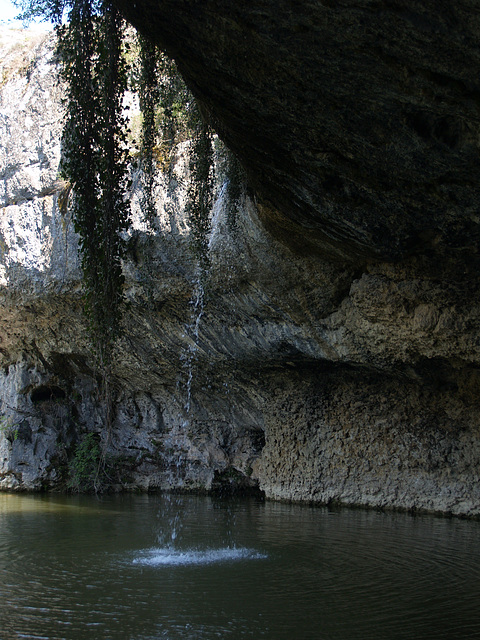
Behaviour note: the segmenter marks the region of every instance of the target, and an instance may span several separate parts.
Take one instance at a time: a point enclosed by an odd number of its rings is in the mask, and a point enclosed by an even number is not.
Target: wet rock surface
[[[480,514],[479,475],[479,303],[475,251],[466,248],[476,237],[460,231],[448,252],[445,236],[393,262],[371,256],[390,252],[393,222],[383,250],[368,240],[368,261],[355,227],[353,245],[340,230],[323,243],[316,229],[325,227],[318,217],[311,227],[293,212],[286,236],[278,232],[290,209],[287,197],[281,208],[260,185],[261,172],[254,155],[249,173],[259,173],[232,221],[220,183],[213,213],[209,273],[201,281],[189,247],[189,227],[183,211],[185,163],[180,148],[172,176],[157,176],[157,224],[153,230],[141,221],[135,175],[131,195],[134,223],[124,267],[128,305],[115,361],[115,420],[110,433],[103,429],[104,408],[83,318],[77,241],[64,202],[66,185],[56,182],[60,148],[60,120],[52,41],[47,39],[41,45],[28,48],[31,74],[14,73],[5,79],[0,95],[2,137],[7,136],[8,153],[2,158],[1,261],[0,355],[1,361],[0,488],[18,490],[64,487],[69,463],[84,431],[97,432],[107,451],[112,486],[117,489],[230,491],[256,488],[277,499],[419,509],[467,515]],[[25,175],[32,162],[31,147],[11,132],[22,132],[21,119],[31,118],[37,157],[42,157],[42,172]],[[41,109],[34,107],[46,92],[50,91]],[[398,221],[399,239],[408,221]],[[333,226],[345,229],[345,218]],[[375,210],[381,225],[387,219]]]

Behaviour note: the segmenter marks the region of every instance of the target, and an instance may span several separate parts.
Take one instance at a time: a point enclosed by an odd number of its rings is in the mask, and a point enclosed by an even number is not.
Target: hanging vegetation
[[[237,214],[246,196],[246,179],[245,174],[241,165],[237,158],[227,147],[223,147],[223,173],[225,177],[226,195],[226,207],[227,223],[230,231],[237,231],[238,225]]]
[[[160,97],[158,66],[158,54],[157,47],[143,36],[139,36],[140,70],[138,85],[139,98],[142,115],[141,150],[140,150],[142,169],[143,192],[142,205],[144,217],[149,224],[153,226],[156,212],[154,190],[155,183],[156,163],[155,151],[157,146],[158,129],[156,122],[156,112],[158,108]]]
[[[73,219],[80,238],[85,295],[85,305],[95,352],[104,368],[108,365],[120,325],[123,281],[121,263],[124,247],[120,236],[129,226],[129,210],[127,199],[129,163],[126,135],[127,125],[122,99],[127,86],[128,64],[138,67],[133,88],[138,92],[142,116],[140,151],[143,191],[142,206],[145,219],[152,225],[155,218],[154,184],[158,163],[164,169],[171,165],[171,157],[176,145],[189,139],[191,183],[188,188],[187,210],[192,228],[192,246],[196,257],[204,261],[207,251],[207,238],[214,183],[212,133],[202,120],[194,100],[172,62],[152,43],[139,35],[137,44],[127,39],[124,20],[110,2],[98,0],[17,0],[25,20],[41,17],[57,23],[58,39],[57,50],[66,87],[62,172],[73,191]],[[130,55],[131,46],[137,55]]]
[[[91,341],[103,383],[105,415],[105,424],[109,430],[112,422],[111,379],[115,343],[120,333],[122,310],[124,304],[122,262],[125,247],[122,238],[130,225],[128,195],[132,158],[127,139],[128,125],[124,104],[127,81],[138,94],[142,116],[142,128],[138,155],[142,172],[142,207],[145,219],[153,229],[156,216],[155,197],[155,177],[159,167],[163,170],[169,169],[176,146],[185,142],[185,151],[189,150],[190,180],[187,189],[187,212],[190,221],[193,252],[203,273],[208,265],[208,236],[214,184],[212,132],[203,121],[193,98],[170,60],[152,43],[140,36],[136,39],[117,10],[110,2],[101,0],[17,0],[25,20],[42,17],[57,24],[57,52],[65,87],[65,118],[61,172],[71,188],[72,215],[80,243],[85,305]]]
[[[189,158],[189,165],[191,177],[188,185],[187,196],[187,213],[191,226],[192,249],[195,256],[198,260],[201,271],[208,269],[208,238],[210,227],[210,215],[213,203],[214,179],[214,151],[212,139],[212,130],[201,118],[197,107],[191,115],[192,137]]]
[[[213,132],[201,117],[197,104],[177,71],[175,63],[143,36],[139,36],[139,69],[136,73],[132,88],[138,92],[142,114],[141,157],[144,196],[142,202],[145,219],[152,225],[155,217],[154,188],[156,171],[158,166],[167,171],[173,167],[173,155],[178,144],[189,141],[184,150],[189,156],[190,179],[188,184],[186,212],[190,223],[192,239],[191,246],[195,257],[205,268],[208,252],[208,237],[214,189],[214,161]]]
[[[66,118],[64,126],[62,172],[73,188],[73,217],[76,231],[79,235],[84,279],[85,305],[93,346],[103,374],[110,366],[112,348],[118,333],[123,281],[121,262],[123,251],[121,234],[129,225],[129,209],[126,197],[128,182],[128,161],[126,141],[126,122],[122,101],[126,85],[126,67],[123,55],[123,19],[112,5],[105,3],[97,5],[90,0],[76,0],[70,12],[68,25],[59,29],[58,50],[62,63],[61,73],[66,85]]]

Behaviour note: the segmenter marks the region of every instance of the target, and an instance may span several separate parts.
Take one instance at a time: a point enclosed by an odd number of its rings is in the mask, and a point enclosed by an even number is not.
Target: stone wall
[[[0,101],[2,207],[0,211],[1,273],[0,348],[1,360],[0,489],[65,489],[69,463],[85,431],[97,433],[106,451],[110,485],[116,489],[210,490],[259,489],[273,499],[419,509],[467,515],[480,514],[479,328],[478,279],[471,266],[452,258],[439,262],[426,255],[411,255],[396,263],[377,260],[353,261],[329,257],[298,242],[284,243],[268,226],[266,206],[251,190],[231,221],[219,182],[210,241],[211,270],[201,282],[189,248],[189,228],[184,212],[186,160],[179,147],[174,173],[157,177],[157,223],[154,230],[143,224],[139,208],[138,176],[134,171],[131,197],[133,222],[124,267],[128,305],[123,319],[124,331],[115,355],[115,420],[110,433],[103,428],[104,407],[83,319],[77,241],[65,203],[66,186],[58,181],[61,118],[52,39],[30,40],[22,32],[9,33],[1,39],[5,60],[19,50],[23,64],[4,73]]]

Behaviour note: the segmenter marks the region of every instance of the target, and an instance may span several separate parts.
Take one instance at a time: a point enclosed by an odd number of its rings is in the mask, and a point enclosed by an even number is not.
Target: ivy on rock
[[[187,196],[187,214],[191,223],[191,244],[194,255],[198,260],[201,271],[208,269],[208,237],[210,226],[210,214],[213,205],[214,177],[214,152],[211,128],[202,120],[197,107],[191,117],[192,129],[192,137],[189,158],[189,165],[191,177],[188,185]]]
[[[129,208],[126,196],[128,185],[128,157],[126,141],[126,120],[122,102],[127,80],[126,66],[123,54],[123,19],[115,8],[106,2],[97,5],[90,0],[79,0],[74,3],[70,12],[68,25],[59,29],[58,49],[62,63],[62,74],[66,87],[66,116],[63,139],[62,172],[73,188],[73,217],[76,231],[79,235],[84,279],[85,305],[92,341],[97,358],[103,370],[108,369],[113,345],[118,334],[123,282],[121,260],[124,249],[121,234],[129,226]]]
[[[142,116],[140,151],[143,191],[142,206],[145,218],[152,226],[155,218],[155,176],[159,163],[163,169],[171,163],[171,156],[176,145],[189,139],[191,182],[188,187],[187,211],[192,227],[192,245],[197,256],[205,256],[214,181],[212,131],[203,121],[193,98],[177,72],[174,62],[166,57],[157,46],[140,35],[135,42],[123,18],[110,2],[99,0],[17,0],[22,19],[44,18],[56,23],[58,36],[57,51],[66,88],[62,170],[63,176],[71,186],[73,195],[73,220],[80,239],[86,310],[94,350],[102,367],[108,367],[115,341],[119,334],[124,284],[121,265],[124,248],[122,237],[130,225],[128,197],[130,162],[127,140],[128,123],[123,102],[128,78],[134,76],[133,89],[138,92]]]
[[[185,143],[184,150],[189,153],[190,180],[187,189],[186,211],[190,221],[193,253],[203,274],[208,266],[208,239],[214,187],[214,156],[212,131],[201,116],[199,109],[173,64],[153,43],[135,34],[111,2],[100,0],[17,0],[24,20],[42,17],[56,24],[58,57],[65,88],[65,116],[61,170],[72,191],[72,217],[79,237],[86,313],[91,341],[103,383],[106,427],[110,428],[112,421],[111,383],[115,343],[121,332],[122,311],[124,304],[122,262],[125,250],[125,236],[130,224],[129,179],[134,159],[128,137],[128,120],[123,100],[127,87],[138,93],[142,117],[139,155],[143,188],[142,207],[145,219],[153,228],[156,216],[155,197],[155,177],[159,168],[165,170],[172,166],[172,158],[178,143]]]
[[[142,123],[141,148],[143,187],[142,204],[145,218],[152,227],[156,213],[154,192],[156,165],[155,151],[157,143],[156,111],[158,107],[160,96],[160,89],[158,79],[158,69],[159,55],[157,47],[143,36],[139,36],[140,62],[141,61],[138,88],[140,106],[143,118]]]

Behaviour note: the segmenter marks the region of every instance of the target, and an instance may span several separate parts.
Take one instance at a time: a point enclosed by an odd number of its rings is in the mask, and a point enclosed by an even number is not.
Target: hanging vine
[[[190,141],[184,152],[188,154],[188,163],[190,175],[187,191],[186,211],[191,227],[191,245],[194,256],[199,261],[201,270],[205,270],[208,260],[208,235],[210,228],[210,216],[213,203],[214,183],[214,161],[213,132],[201,117],[197,104],[177,71],[175,63],[161,52],[155,45],[140,35],[139,40],[139,49],[140,69],[135,87],[138,91],[142,113],[141,157],[143,188],[144,195],[142,201],[145,220],[152,225],[155,215],[154,190],[155,174],[159,162],[165,171],[173,167],[173,155],[178,144],[182,142]]]
[[[127,85],[127,66],[125,53],[125,22],[114,6],[106,0],[18,0],[18,5],[23,8],[22,18],[44,17],[57,23],[58,39],[57,48],[66,89],[62,173],[71,186],[73,194],[73,220],[79,236],[84,281],[85,305],[93,345],[101,367],[105,371],[111,366],[112,350],[120,331],[123,279],[121,264],[124,247],[121,237],[129,224],[129,206],[126,198],[129,168],[126,139],[127,123],[122,101]],[[140,154],[143,172],[143,207],[146,220],[153,222],[155,214],[154,188],[158,154],[170,155],[176,144],[190,138],[189,154],[190,180],[187,191],[187,209],[192,231],[192,249],[204,267],[208,253],[208,234],[214,187],[214,156],[211,130],[203,121],[194,100],[177,72],[174,64],[152,43],[140,36],[139,41],[140,70],[138,88],[143,120]]]
[[[120,334],[124,283],[122,263],[125,247],[122,237],[130,225],[130,209],[127,197],[131,164],[127,142],[128,125],[123,100],[130,72],[128,64],[137,64],[137,87],[142,114],[140,152],[143,191],[142,204],[145,219],[153,226],[156,212],[154,187],[158,163],[164,169],[173,167],[172,159],[176,146],[184,141],[189,153],[190,179],[187,188],[186,212],[190,221],[192,250],[203,274],[208,267],[208,239],[214,187],[214,156],[212,131],[204,122],[193,98],[171,61],[152,43],[140,36],[137,48],[139,61],[131,62],[130,42],[126,35],[126,23],[114,6],[106,0],[18,0],[25,20],[41,16],[57,24],[57,51],[65,87],[65,118],[61,170],[72,191],[72,218],[79,237],[85,305],[90,337],[103,383],[105,418],[105,426],[109,432],[112,422],[112,377],[114,346]]]
[[[139,98],[142,115],[141,148],[142,184],[143,188],[142,207],[145,219],[152,227],[154,222],[156,212],[154,192],[156,170],[157,166],[155,152],[158,134],[158,129],[156,121],[156,113],[160,99],[160,91],[158,77],[158,54],[157,47],[143,36],[139,36],[140,66],[140,75],[138,85]]]
[[[190,121],[193,133],[189,153],[190,180],[188,184],[186,209],[191,227],[191,243],[193,252],[199,263],[201,271],[207,270],[209,265],[208,240],[211,222],[210,216],[212,211],[215,175],[214,170],[214,157],[213,138],[211,129],[202,119],[196,104],[192,110]]]
[[[160,99],[161,114],[158,123],[161,134],[162,146],[163,151],[171,155],[175,146],[191,137],[192,131],[191,113],[196,104],[194,99],[178,71],[174,61],[166,56],[163,52],[159,52],[158,67],[159,71]]]
[[[243,169],[238,159],[233,152],[228,149],[221,141],[218,146],[219,152],[219,172],[224,181],[225,195],[226,218],[228,227],[231,232],[236,232],[238,229],[238,213],[244,202],[246,195],[246,177]]]
[[[129,225],[129,209],[126,197],[128,182],[128,159],[126,141],[126,122],[122,101],[126,85],[126,66],[122,55],[124,22],[118,11],[108,2],[97,3],[90,0],[76,0],[71,7],[68,25],[59,29],[58,50],[62,63],[61,73],[66,85],[66,118],[64,127],[62,172],[73,188],[73,216],[75,229],[79,235],[84,279],[85,307],[95,354],[105,375],[111,365],[112,349],[118,335],[123,282],[121,259],[124,249],[121,234]]]

